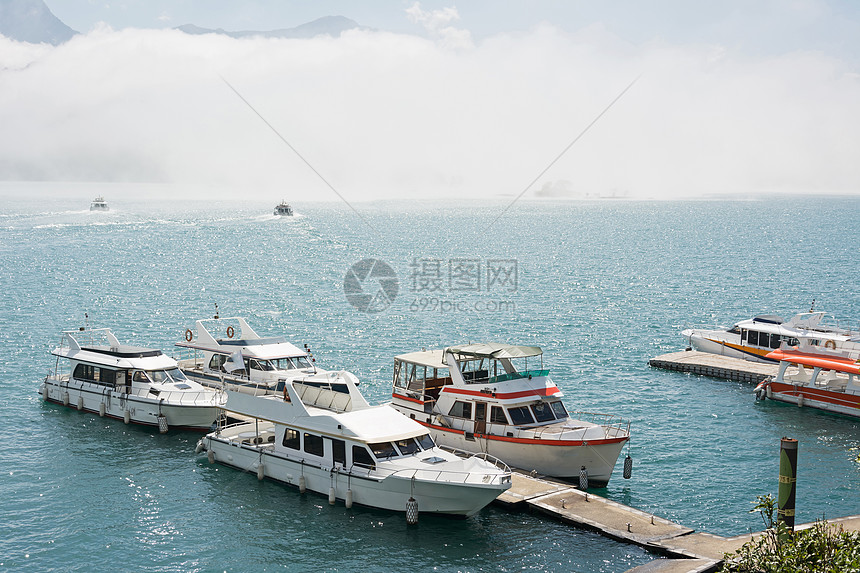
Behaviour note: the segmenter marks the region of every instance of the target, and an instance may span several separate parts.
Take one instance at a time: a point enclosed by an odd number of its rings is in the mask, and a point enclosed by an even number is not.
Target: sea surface
[[[494,223],[511,200],[399,202],[307,203],[294,199],[296,217],[280,219],[270,213],[278,199],[205,201],[151,200],[122,186],[44,194],[6,183],[0,190],[0,336],[3,342],[0,364],[0,501],[0,571],[546,571],[621,572],[658,557],[643,550],[528,513],[489,507],[466,521],[422,515],[418,526],[407,526],[403,515],[360,507],[328,506],[327,499],[214,464],[194,452],[198,434],[133,427],[41,401],[37,386],[53,365],[50,354],[64,329],[111,327],[122,342],[157,347],[172,355],[187,326],[215,314],[245,317],[262,335],[283,335],[296,344],[309,344],[320,367],[354,371],[372,404],[389,398],[394,355],[471,341],[497,341],[542,346],[545,366],[565,393],[568,409],[616,414],[631,422],[632,479],[622,479],[621,460],[608,487],[593,492],[705,532],[730,536],[763,529],[760,515],[750,512],[758,495],[777,492],[779,442],[783,436],[799,439],[797,522],[860,514],[860,421],[769,401],[756,404],[751,385],[649,368],[649,358],[687,346],[679,333],[684,327],[724,325],[761,313],[794,314],[814,306],[860,326],[858,197],[770,197],[766,199],[673,201],[519,201]],[[344,277],[352,265],[369,257],[387,263],[398,279],[397,297],[377,299],[372,313],[355,308],[344,294]],[[102,193],[113,209],[107,213],[89,212],[89,200]],[[381,284],[368,281],[368,294]]]

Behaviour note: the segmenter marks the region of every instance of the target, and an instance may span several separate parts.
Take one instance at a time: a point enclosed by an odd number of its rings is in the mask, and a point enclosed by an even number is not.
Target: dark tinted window
[[[514,425],[521,425],[534,423],[534,419],[527,407],[518,407],[514,408],[508,408],[508,412],[510,416],[511,420]]]
[[[554,418],[551,408],[547,403],[541,402],[542,403],[533,404],[531,408],[536,420],[539,422],[543,422],[553,420]]]
[[[550,403],[550,405],[557,419],[564,419],[568,417],[565,407],[561,401],[555,401]]]
[[[309,454],[322,457],[324,453],[323,437],[307,433],[306,433],[304,435],[304,451]]]
[[[300,449],[300,435],[298,431],[291,429],[287,428],[284,435],[283,442],[283,446],[291,449],[298,450]]]
[[[384,442],[382,443],[373,443],[369,445],[373,453],[377,459],[383,459],[399,455],[393,444],[389,442]]]
[[[375,468],[375,462],[373,458],[366,448],[362,446],[354,445],[352,448],[352,460],[353,464],[371,468]]]
[[[334,463],[339,463],[345,466],[346,464],[345,441],[337,439],[332,439],[332,454]]]

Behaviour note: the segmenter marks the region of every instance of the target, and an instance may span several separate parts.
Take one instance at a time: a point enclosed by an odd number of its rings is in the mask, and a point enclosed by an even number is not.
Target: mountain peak
[[[0,35],[17,41],[33,43],[46,43],[54,45],[58,45],[72,38],[77,32],[69,27],[61,21],[52,13],[43,0],[0,0]]]

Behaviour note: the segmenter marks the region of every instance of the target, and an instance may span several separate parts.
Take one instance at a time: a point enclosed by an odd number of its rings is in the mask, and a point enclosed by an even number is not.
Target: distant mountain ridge
[[[46,43],[58,46],[79,33],[69,27],[56,17],[42,0],[0,0],[0,35],[17,41],[33,43]]]
[[[321,35],[327,35],[338,38],[344,31],[355,29],[366,29],[354,21],[343,16],[326,16],[304,24],[291,28],[266,31],[226,31],[220,28],[216,29],[209,29],[190,24],[179,26],[176,29],[188,34],[198,35],[211,33],[225,35],[235,38],[257,37],[298,39],[315,37]]]
[[[66,42],[78,33],[56,17],[42,0],[0,0],[0,35],[17,41],[33,43],[45,43],[56,45]],[[343,16],[327,16],[295,27],[268,31],[226,31],[222,29],[209,29],[190,24],[174,28],[190,35],[218,34],[236,38],[256,37],[301,39],[324,35],[337,37],[347,30],[358,29],[366,29],[354,21]]]

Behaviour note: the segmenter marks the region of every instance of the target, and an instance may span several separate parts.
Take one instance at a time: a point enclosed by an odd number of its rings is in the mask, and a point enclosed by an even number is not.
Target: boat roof
[[[445,349],[445,353],[452,353],[467,356],[473,356],[479,358],[492,358],[496,359],[529,357],[542,355],[542,351],[540,347],[529,346],[511,345],[499,343],[476,343],[449,347]]]
[[[395,360],[412,363],[424,366],[440,369],[447,369],[448,365],[443,362],[443,350],[439,349],[436,350],[422,351],[403,354],[396,356]]]
[[[766,358],[792,363],[853,374],[860,374],[860,362],[846,356],[810,353],[787,349],[780,348],[768,354]]]
[[[158,349],[120,344],[109,328],[100,329],[85,329],[74,331],[63,331],[60,346],[51,351],[53,355],[81,362],[118,368],[137,368],[145,370],[154,370],[169,369],[177,367],[176,361],[165,355]],[[96,344],[96,341],[107,341],[108,344]],[[80,339],[86,339],[82,345]]]
[[[293,401],[285,403],[279,395],[253,396],[249,394],[227,390],[226,410],[259,419],[287,425],[291,427],[308,429],[330,434],[339,434],[371,443],[397,440],[427,434],[426,428],[387,405],[368,406],[352,411],[337,412],[304,403],[292,391]]]

